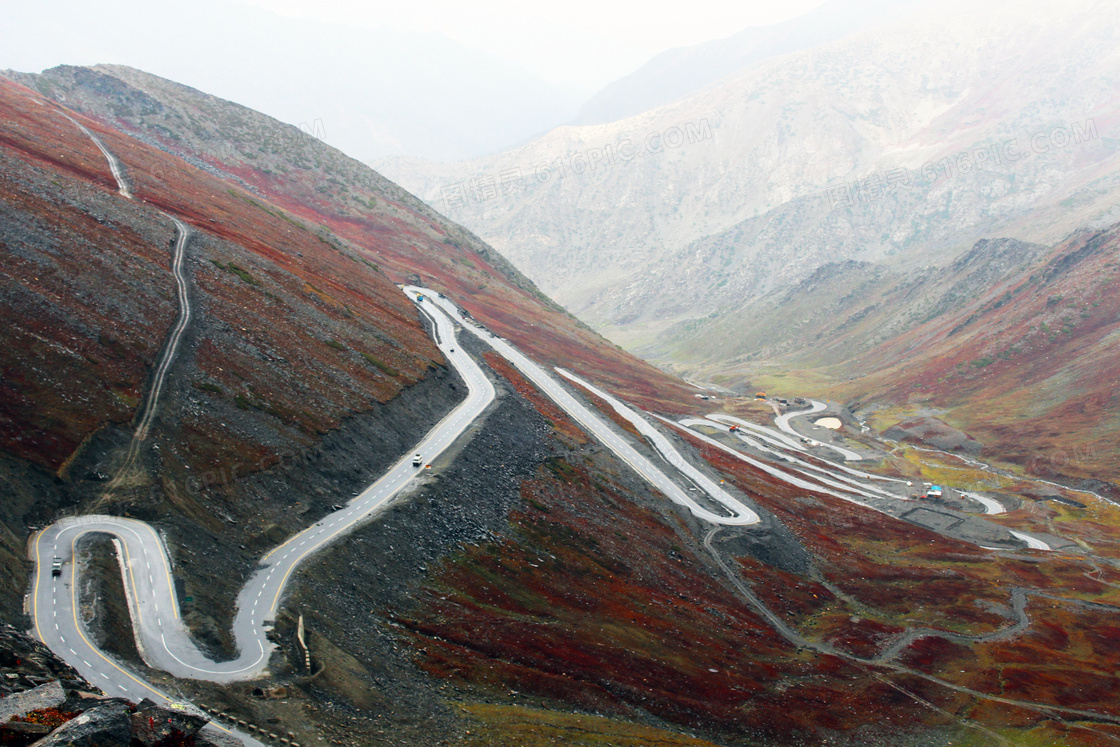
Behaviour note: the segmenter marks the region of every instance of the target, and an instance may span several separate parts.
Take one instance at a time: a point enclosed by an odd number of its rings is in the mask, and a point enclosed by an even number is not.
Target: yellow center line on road
[[[35,624],[36,637],[41,641],[44,641],[39,624],[38,603],[38,597],[40,582],[40,577],[44,567],[41,556],[40,541],[46,530],[46,528],[37,532],[34,542],[36,567],[31,599],[31,614]]]
[[[86,636],[83,627],[80,623],[77,615],[78,605],[77,590],[78,584],[74,581],[71,585],[71,599],[74,628],[89,650],[106,663],[121,674],[134,682],[139,686],[170,702],[172,698],[145,681],[139,679],[131,673],[123,668],[113,659],[102,653],[99,648],[93,645]],[[71,543],[72,559],[75,567],[72,571],[72,579],[76,580],[76,565],[77,561],[76,548],[76,541],[87,532],[81,531],[74,536]]]

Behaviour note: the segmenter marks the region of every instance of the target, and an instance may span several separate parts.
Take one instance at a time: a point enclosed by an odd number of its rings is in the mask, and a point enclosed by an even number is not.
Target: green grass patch
[[[369,363],[386,375],[390,377],[395,377],[399,376],[399,372],[392,367],[369,354],[364,352],[360,352],[360,355]]]
[[[226,189],[231,196],[255,207],[272,216],[285,221],[303,230],[307,230],[305,225],[291,218],[286,212],[273,210],[261,203],[234,189]]]
[[[541,747],[560,744],[605,747],[647,747],[654,744],[663,747],[715,747],[713,743],[675,732],[604,717],[560,712],[522,706],[475,703],[460,703],[459,708],[474,720],[479,728],[472,729],[466,743],[472,747]]]
[[[211,259],[212,264],[221,269],[236,275],[244,282],[253,286],[260,286],[260,282],[256,279],[246,270],[233,263],[224,264],[216,260]]]

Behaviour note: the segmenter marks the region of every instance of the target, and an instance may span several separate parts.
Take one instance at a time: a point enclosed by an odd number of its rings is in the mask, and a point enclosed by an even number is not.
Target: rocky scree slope
[[[0,743],[17,747],[96,747],[100,745],[126,747],[227,747],[235,742],[211,731],[200,731],[209,720],[203,713],[190,708],[168,709],[147,701],[137,704],[118,698],[105,697],[103,692],[83,679],[80,675],[37,641],[5,624],[0,627]]]

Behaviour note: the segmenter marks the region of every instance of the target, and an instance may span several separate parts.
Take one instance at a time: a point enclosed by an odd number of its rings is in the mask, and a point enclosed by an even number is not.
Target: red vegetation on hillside
[[[7,259],[0,273],[9,324],[0,334],[2,447],[56,471],[98,427],[131,421],[164,336],[178,312],[170,263],[174,226],[152,206],[178,216],[194,227],[190,256],[197,350],[180,350],[181,363],[208,396],[234,400],[238,408],[267,414],[287,433],[292,448],[306,445],[347,416],[387,401],[444,360],[419,322],[414,306],[384,274],[343,248],[324,231],[300,223],[282,211],[170,155],[87,120],[87,124],[123,162],[137,200],[120,197],[103,155],[86,135],[49,102],[12,83],[0,79],[0,102],[10,114],[0,131],[3,144],[0,189],[8,216],[3,248]],[[252,464],[273,450],[211,409],[187,409],[181,412],[188,461],[201,470],[233,460]],[[100,195],[75,175],[105,187]],[[99,215],[85,206],[99,204]]]
[[[513,516],[513,532],[504,539],[469,549],[443,566],[425,587],[414,610],[398,619],[413,634],[419,665],[432,675],[495,689],[531,692],[580,707],[629,715],[635,707],[680,724],[750,733],[781,742],[827,729],[848,730],[874,723],[905,731],[945,721],[913,696],[954,711],[968,708],[972,700],[936,684],[854,664],[839,658],[794,649],[721,584],[714,584],[708,570],[662,518],[632,502],[621,487],[607,485],[566,461],[551,463],[551,473],[523,483],[522,496],[528,508]],[[737,560],[749,585],[774,610],[810,635],[820,635],[844,650],[867,656],[876,654],[901,628],[883,620],[849,620],[837,598],[821,584],[742,556]],[[842,573],[888,575],[887,563],[876,563],[855,549],[876,542],[846,537],[835,543],[837,566],[826,564],[835,584]],[[740,484],[775,506],[792,497],[785,487],[752,477]],[[899,525],[879,532],[879,542],[928,543],[926,533]],[[922,583],[936,584],[948,569],[931,561],[930,566],[907,578],[913,594]],[[926,666],[939,670],[956,657],[931,647]],[[878,596],[868,592],[866,611],[889,619],[891,610],[875,611]],[[978,581],[976,593],[1002,598],[997,589]],[[847,517],[856,534],[876,523]],[[812,514],[837,508],[812,499]],[[955,588],[944,612],[958,613]],[[860,595],[874,588],[863,578]],[[907,695],[887,681],[903,682]]]
[[[215,219],[214,229],[233,232],[228,237],[240,243],[254,239],[253,223],[230,220],[241,212],[222,208],[227,189],[295,222],[332,236],[397,280],[419,281],[445,291],[481,321],[541,361],[592,373],[643,406],[679,411],[692,397],[687,385],[628,354],[599,337],[542,295],[500,255],[417,199],[355,161],[290,126],[238,106],[138,71],[86,71],[58,82],[53,91],[67,91],[67,104],[88,109],[124,132],[136,133],[136,140],[104,128],[104,140],[124,162],[137,195],[170,212]],[[227,183],[217,190],[183,191],[183,182],[198,182],[195,168],[176,159],[164,160],[162,151],[138,147],[139,141],[159,142],[163,148],[227,176]],[[114,107],[106,102],[103,90],[112,90],[119,99],[146,103],[136,107]]]
[[[875,372],[850,384],[838,385],[836,394],[854,399],[885,399],[900,403],[919,401],[950,409],[950,421],[984,443],[991,455],[1025,465],[1032,474],[1080,476],[1103,480],[1117,480],[1114,456],[1120,449],[1120,390],[1113,372],[1120,369],[1120,346],[1115,342],[1120,328],[1120,225],[1105,230],[1080,232],[1058,246],[1029,270],[981,293],[959,309],[928,322],[884,344],[862,359],[860,374]]]

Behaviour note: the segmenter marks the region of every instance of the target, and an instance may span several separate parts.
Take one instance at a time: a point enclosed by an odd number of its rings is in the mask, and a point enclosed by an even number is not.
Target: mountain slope
[[[1080,231],[1042,254],[1023,271],[1005,274],[998,282],[980,284],[966,299],[929,321],[886,341],[843,369],[854,379],[837,387],[839,393],[877,409],[890,405],[882,424],[922,410],[936,410],[987,446],[987,453],[1020,465],[1030,473],[1053,477],[1118,482],[1114,455],[1120,447],[1120,407],[1115,372],[1120,352],[1120,297],[1117,292],[1117,248],[1120,244],[1120,224],[1101,231]],[[977,246],[972,255],[992,250],[989,244]]]
[[[9,116],[0,132],[0,183],[5,317],[0,415],[4,420],[0,467],[9,495],[2,514],[5,579],[0,606],[8,620],[21,616],[27,536],[63,512],[123,513],[156,523],[172,553],[184,620],[204,649],[219,658],[230,653],[229,624],[237,591],[261,555],[364,488],[437,422],[463,392],[418,317],[415,307],[385,273],[339,237],[230,181],[56,105],[25,88],[0,80],[0,97]],[[383,718],[391,718],[397,737],[419,745],[476,728],[476,720],[435,702],[440,684],[415,669],[407,640],[395,641],[392,607],[409,601],[411,588],[463,544],[510,531],[509,514],[521,501],[518,487],[550,461],[563,471],[570,460],[602,482],[626,468],[586,441],[563,440],[510,386],[501,384],[502,399],[440,469],[422,490],[446,505],[439,509],[416,499],[319,556],[302,574],[276,627],[285,642],[264,686],[290,688],[285,702],[259,703],[248,694],[198,682],[179,682],[177,689],[257,723],[281,723],[307,743],[322,736],[373,740]],[[595,336],[535,299],[526,280],[485,263],[485,247],[376,175],[365,171],[365,239],[377,247],[386,267],[429,255],[419,269],[449,269],[438,278],[467,286],[485,270],[491,291],[476,308],[486,311],[505,298],[520,328],[539,323],[544,341],[562,340],[565,327],[590,340]],[[177,314],[169,251],[176,229],[164,210],[190,225],[186,263],[193,316],[169,374],[150,439],[125,483],[105,482],[117,471],[165,334]],[[91,638],[127,659],[128,611],[118,597],[89,597]],[[313,656],[329,673],[307,682],[291,644],[297,613],[309,612]],[[351,625],[346,614],[321,616],[344,586],[375,595],[359,605],[379,612]],[[633,377],[649,376],[659,398],[685,388],[644,364],[629,358]],[[93,135],[123,164],[134,201],[121,194]],[[354,563],[346,555],[356,547],[386,541],[382,564]],[[655,495],[632,477],[618,488],[618,499],[645,503]],[[114,571],[95,552],[79,546],[76,555],[100,577],[112,579]],[[599,341],[606,358],[591,350],[579,353],[604,368],[629,357]],[[371,708],[370,691],[392,670],[393,696]],[[333,643],[355,638],[360,661],[341,661]],[[654,738],[673,739],[675,732],[649,724],[633,728]],[[413,539],[395,552],[402,513]],[[596,728],[606,734],[629,725],[606,719]],[[286,131],[258,116],[239,123]],[[444,243],[445,229],[464,244]],[[553,352],[583,347],[576,339]]]
[[[692,397],[683,385],[610,345],[555,305],[492,249],[372,170],[302,132],[246,108],[151,75],[123,67],[101,66],[94,68],[57,68],[41,76],[21,77],[76,108],[104,119],[221,177],[228,178],[282,206],[319,229],[331,231],[353,251],[404,279],[418,274],[426,284],[454,292],[468,310],[503,336],[508,336],[543,361],[598,370],[632,395],[664,404]],[[165,168],[139,165],[134,177],[153,192],[152,203],[174,207],[178,198],[168,188],[172,175]],[[533,319],[529,330],[522,322]]]
[[[1118,165],[1116,143],[1119,18],[1114,4],[1087,1],[1063,5],[979,5],[943,0],[908,20],[759,64],[687,99],[608,125],[561,128],[508,153],[453,166],[404,161],[382,163],[383,171],[480,234],[569,309],[617,341],[666,363],[674,362],[675,347],[661,345],[664,329],[690,322],[694,338],[704,339],[703,318],[735,309],[771,291],[794,286],[825,264],[853,260],[903,269],[946,265],[980,239],[1007,235],[1033,243],[1052,244],[1082,226],[1102,227],[1114,223]],[[516,168],[525,178],[513,189],[488,192],[481,187]],[[707,363],[717,367],[721,357],[714,343]],[[748,314],[738,324],[744,331],[752,324]]]
[[[689,460],[757,508],[763,521],[749,527],[712,527],[664,498],[500,358],[465,334],[456,341],[486,368],[500,395],[491,410],[394,505],[310,559],[293,577],[271,632],[279,647],[265,679],[228,687],[197,681],[160,682],[177,693],[308,744],[548,744],[579,739],[591,744],[833,744],[894,746],[965,741],[979,727],[1021,742],[1086,744],[1119,722],[1120,652],[1110,631],[1117,598],[1116,530],[1105,505],[1010,512],[999,520],[1090,553],[994,550],[851,503],[817,482],[791,483],[774,475],[777,463],[747,462],[683,432],[668,436]],[[137,515],[155,526],[168,544],[184,619],[206,650],[227,655],[234,594],[263,554],[362,490],[450,409],[463,393],[395,280],[417,273],[545,362],[562,362],[622,399],[673,415],[716,404],[607,344],[545,301],[486,246],[374,173],[258,114],[139,73],[70,70],[50,90],[90,111],[113,112],[137,137],[62,107],[28,89],[1,80],[0,193],[5,319],[1,403],[18,439],[0,445],[9,498],[3,505],[4,616],[17,620],[22,606],[23,551],[31,526],[94,510]],[[171,260],[177,234],[171,216],[190,226],[185,265],[196,313],[170,372],[140,469],[108,496],[105,479],[119,464],[176,306]],[[76,592],[91,636],[152,678],[127,645],[130,626],[110,545],[74,550],[101,581]],[[902,486],[931,468],[849,433]],[[91,134],[121,161],[135,199],[125,198]],[[724,400],[730,410],[756,419],[772,414],[761,404]],[[620,428],[617,434],[656,460],[649,446]],[[1022,480],[1004,488],[1018,494],[1032,485]]]
[[[946,267],[920,267],[908,272],[874,263],[853,261],[825,264],[792,288],[775,290],[740,307],[734,307],[697,322],[682,324],[671,329],[659,345],[676,349],[678,365],[684,367],[712,359],[709,346],[717,344],[721,356],[720,371],[731,382],[733,371],[752,360],[794,367],[822,366],[850,360],[924,322],[973,306],[979,297],[1003,293],[1019,274],[1051,250],[1044,246],[1007,239],[981,241]],[[750,317],[750,326],[743,329],[741,318]],[[703,335],[695,334],[698,327],[703,327]]]
[[[608,85],[584,104],[571,124],[580,126],[603,124],[638,115],[690,96],[726,77],[769,59],[827,43],[872,26],[884,24],[912,9],[923,0],[887,2],[883,0],[831,0],[805,15],[766,27],[752,27],[728,37],[689,47],[668,50],[657,55],[636,71]]]

